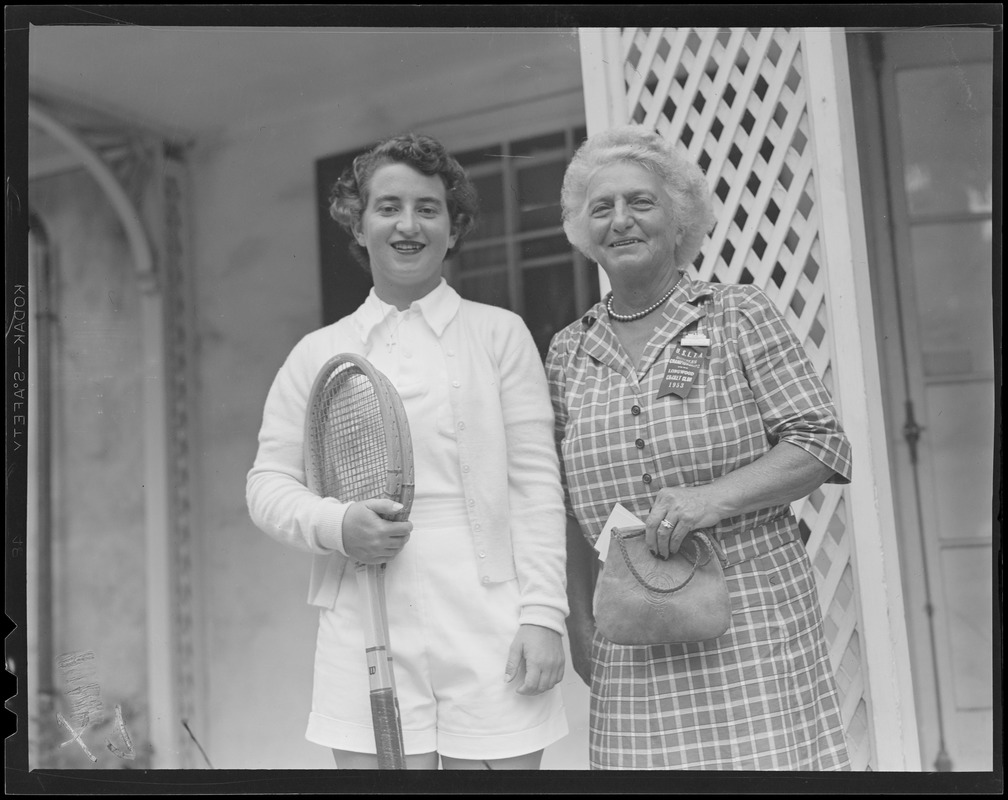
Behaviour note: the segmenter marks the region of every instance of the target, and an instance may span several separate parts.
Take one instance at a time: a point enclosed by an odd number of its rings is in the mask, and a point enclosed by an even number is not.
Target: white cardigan
[[[565,587],[565,514],[553,433],[553,415],[543,366],[530,333],[521,318],[508,310],[464,300],[443,281],[438,287],[415,304],[440,341],[453,390],[450,394],[460,469],[481,581],[486,584],[518,578],[521,598],[520,624],[539,624],[562,634],[568,610]],[[372,335],[382,318],[374,291],[355,312],[333,324],[306,335],[293,349],[272,383],[265,405],[257,455],[247,478],[246,498],[251,518],[257,526],[276,540],[314,554],[308,600],[312,605],[333,608],[348,558],[344,553],[320,546],[317,531],[328,526],[328,539],[342,543],[342,521],[348,504],[313,494],[305,486],[303,431],[308,395],[318,371],[334,355],[345,352],[366,356],[381,343]]]

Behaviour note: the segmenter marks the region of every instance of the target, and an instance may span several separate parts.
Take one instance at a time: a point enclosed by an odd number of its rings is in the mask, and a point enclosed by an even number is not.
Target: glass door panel
[[[991,281],[992,271],[992,247],[989,220],[968,222],[914,224],[909,234],[914,270],[914,283],[917,300],[916,312],[925,380],[973,377],[994,378],[994,348]]]
[[[989,36],[931,32],[885,35],[883,98],[884,125],[893,133],[885,156],[891,170],[892,218],[899,314],[905,359],[900,394],[915,411],[918,439],[908,438],[914,482],[899,474],[894,484],[914,499],[920,518],[900,535],[912,552],[914,540],[924,564],[909,559],[909,594],[924,602],[908,607],[918,631],[927,631],[933,654],[917,646],[919,698],[938,707],[920,716],[934,720],[935,729],[921,730],[924,764],[932,766],[941,734],[953,770],[991,769],[992,589],[991,555],[994,436],[994,372],[992,218],[993,75]],[[929,576],[930,594],[921,597],[924,575]],[[924,661],[933,659],[938,673],[932,676]]]
[[[990,212],[992,196],[992,143],[993,75],[989,65],[967,64],[903,70],[896,73],[896,89],[898,93],[907,202],[910,214],[916,217],[936,214]]]

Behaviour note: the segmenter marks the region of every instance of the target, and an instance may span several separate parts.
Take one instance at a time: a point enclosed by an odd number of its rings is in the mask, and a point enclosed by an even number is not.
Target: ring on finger
[[[674,529],[674,525],[667,520],[668,519],[663,519],[659,524],[659,528],[666,529],[670,531]]]

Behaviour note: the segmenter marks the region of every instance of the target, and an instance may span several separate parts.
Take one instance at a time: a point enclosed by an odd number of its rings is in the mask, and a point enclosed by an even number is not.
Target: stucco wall
[[[197,477],[201,518],[198,526],[205,605],[203,652],[204,676],[199,713],[204,745],[216,768],[323,768],[333,765],[330,752],[303,739],[310,702],[316,614],[305,602],[310,557],[274,542],[250,523],[244,501],[245,476],[254,458],[263,402],[274,374],[297,339],[320,324],[319,272],[314,181],[315,160],[412,127],[441,137],[449,147],[468,147],[505,135],[521,135],[583,117],[578,52],[573,34],[539,34],[491,42],[483,59],[461,74],[410,76],[393,85],[374,87],[358,79],[333,76],[334,101],[296,118],[272,119],[251,117],[196,146],[191,155],[193,195],[193,255],[199,354]],[[573,677],[566,690],[574,734],[547,754],[543,766],[574,768],[586,766],[586,690]],[[522,105],[519,98],[546,98]]]
[[[42,746],[39,767],[81,767],[84,763],[80,749],[58,747],[70,735],[56,724],[56,711],[80,729],[86,719],[74,713],[73,697],[91,696],[85,740],[101,768],[114,769],[127,765],[104,748],[105,735],[124,748],[113,729],[115,705],[121,705],[126,726],[138,744],[138,758],[128,766],[147,766],[147,691],[144,576],[145,566],[141,357],[139,297],[128,245],[116,216],[95,181],[81,169],[32,182],[28,202],[44,225],[54,277],[51,297],[52,373],[57,377],[50,389],[53,499],[50,539],[52,548],[52,627],[36,635],[51,635],[54,663],[45,666],[53,674],[54,706],[39,720]],[[59,667],[60,655],[91,652],[85,676]],[[33,327],[47,323],[33,319]]]

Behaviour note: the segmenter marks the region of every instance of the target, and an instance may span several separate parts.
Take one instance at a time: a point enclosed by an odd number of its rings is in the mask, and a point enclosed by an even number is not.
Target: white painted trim
[[[589,136],[607,128],[626,122],[625,91],[622,80],[622,56],[620,42],[620,30],[616,28],[580,28],[578,32],[587,130]]]
[[[195,487],[199,486],[194,443],[200,440],[196,432],[197,411],[193,403],[196,382],[193,333],[196,329],[191,233],[192,227],[190,173],[184,160],[164,157],[159,166],[161,180],[157,182],[160,217],[163,221],[165,306],[173,310],[165,318],[166,382],[175,389],[167,394],[171,406],[165,411],[173,441],[172,461],[168,465],[171,492],[172,556],[175,569],[172,588],[176,594],[173,610],[176,661],[173,673],[176,687],[176,711],[180,721],[185,718],[196,739],[208,746],[206,655],[205,588],[207,578],[204,537],[198,535],[201,496]],[[174,731],[180,752],[181,768],[205,766],[187,732],[179,725]],[[173,202],[169,188],[171,184],[178,190],[178,196]],[[170,236],[179,250],[174,262]],[[189,588],[188,597],[183,590],[187,583]],[[188,564],[188,576],[182,572]]]
[[[622,79],[622,58],[619,28],[580,28],[578,31],[587,132],[589,136],[606,129],[627,122],[625,91]],[[607,274],[599,265],[597,269],[601,296],[605,296],[611,288]]]
[[[147,639],[147,661],[150,740],[153,750],[152,768],[159,769],[179,768],[178,733],[179,728],[175,660],[176,662],[172,580],[174,553],[171,546],[168,489],[168,466],[169,438],[165,376],[165,334],[163,300],[161,293],[143,293],[141,297],[141,318],[143,345],[143,391],[145,415],[145,495]]]
[[[853,481],[845,490],[849,501],[850,519],[870,705],[869,725],[874,753],[872,768],[878,771],[921,770],[907,637],[883,405],[864,226],[845,35],[842,29],[806,29],[801,34],[818,200],[817,204],[831,318],[835,399],[853,450]]]

